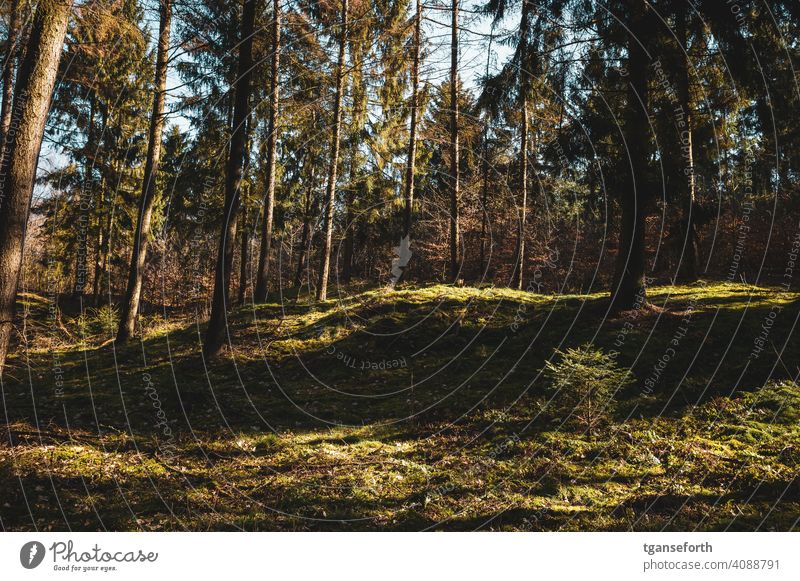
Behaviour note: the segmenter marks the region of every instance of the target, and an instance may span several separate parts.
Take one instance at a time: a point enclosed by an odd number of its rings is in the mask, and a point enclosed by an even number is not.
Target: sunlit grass
[[[16,355],[3,385],[4,410],[12,420],[0,449],[0,518],[7,529],[43,529],[92,529],[217,530],[509,529],[528,530],[789,529],[800,512],[800,389],[792,380],[799,345],[791,331],[799,296],[770,288],[711,282],[705,284],[652,288],[648,295],[657,309],[619,315],[607,313],[607,294],[550,296],[503,289],[431,285],[419,288],[367,289],[317,305],[304,296],[297,303],[242,306],[231,315],[234,350],[206,369],[200,357],[196,323],[190,318],[152,319],[143,340],[118,349],[90,336],[85,350],[59,337],[64,394],[54,393],[53,348],[47,348],[46,301],[30,294],[31,342],[26,359]],[[590,342],[607,352],[616,348],[620,365],[632,367],[638,382],[618,396],[619,410],[591,436],[540,415],[545,393],[540,372],[556,350]],[[642,383],[689,313],[692,324],[652,394],[642,390]],[[752,359],[753,337],[776,304],[783,308],[769,339],[787,355],[777,366],[774,352]],[[363,371],[344,366],[335,352],[362,359],[405,356],[406,367]],[[169,426],[168,434],[158,427],[152,400],[144,396],[143,373],[149,374]],[[614,345],[626,322],[631,326],[623,345]],[[412,382],[430,375],[432,379],[411,389]],[[75,322],[65,315],[63,323],[71,333]]]

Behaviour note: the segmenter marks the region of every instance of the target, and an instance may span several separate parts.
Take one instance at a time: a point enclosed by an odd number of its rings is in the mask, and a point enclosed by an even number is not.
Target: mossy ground
[[[723,530],[787,530],[797,527],[800,514],[800,421],[798,295],[744,285],[710,282],[649,289],[650,307],[634,313],[609,316],[607,294],[552,296],[490,288],[459,288],[437,285],[397,290],[353,290],[346,297],[315,305],[303,296],[274,297],[274,303],[239,308],[229,317],[232,348],[220,361],[205,362],[198,352],[203,326],[191,319],[147,320],[142,341],[116,347],[101,325],[78,325],[66,315],[59,325],[50,324],[47,301],[35,295],[24,295],[25,337],[2,380],[4,433],[0,439],[0,525],[6,530],[422,530]],[[611,421],[590,437],[541,416],[544,390],[542,369],[555,350],[589,343],[616,355],[619,365],[633,369],[637,382],[618,396],[619,408]]]

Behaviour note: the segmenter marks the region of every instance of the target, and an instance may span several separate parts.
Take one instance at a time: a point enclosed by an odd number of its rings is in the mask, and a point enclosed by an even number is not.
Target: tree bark
[[[490,165],[488,159],[488,148],[486,144],[488,140],[488,131],[486,131],[484,137],[482,172],[481,203],[481,223],[480,240],[479,263],[479,271],[478,278],[483,279],[486,269],[486,236],[488,228],[488,199],[489,179]]]
[[[143,181],[141,203],[133,245],[126,292],[123,300],[121,317],[116,340],[121,343],[128,340],[134,333],[136,318],[139,310],[145,262],[147,255],[152,215],[156,200],[156,189],[160,158],[166,89],[171,18],[171,0],[160,0],[160,24],[156,63],[153,104],[149,130],[148,148]]]
[[[315,188],[315,174],[313,166],[310,171],[310,185],[306,189],[303,207],[303,224],[299,249],[297,267],[293,286],[299,290],[302,283],[303,273],[306,266],[310,243],[311,231],[312,204],[313,206],[312,194]]]
[[[649,32],[644,24],[646,6],[642,0],[637,0],[631,8],[628,36],[628,64],[629,81],[625,128],[625,140],[630,162],[631,174],[621,199],[621,233],[612,292],[612,309],[625,310],[641,307],[646,301],[645,262],[645,231],[646,207],[649,197],[649,185],[646,177],[649,153],[648,91],[647,56],[644,48],[640,43],[645,41]]]
[[[266,302],[268,291],[269,262],[273,231],[273,221],[275,198],[275,182],[277,151],[278,123],[279,95],[280,56],[281,44],[281,15],[280,0],[273,0],[273,17],[272,38],[273,36],[270,91],[270,103],[267,140],[266,181],[266,193],[264,203],[264,215],[262,225],[258,268],[256,276],[255,302]]]
[[[247,139],[246,128],[249,115],[249,101],[252,71],[252,51],[256,6],[256,0],[244,0],[241,27],[241,41],[239,47],[238,69],[235,84],[235,99],[230,150],[226,171],[223,223],[216,264],[214,288],[211,309],[211,314],[204,345],[204,355],[210,358],[218,356],[222,351],[227,324],[227,313],[228,297],[235,247],[237,219],[240,203],[240,189],[244,171]]]
[[[306,217],[303,222],[302,231],[299,248],[297,267],[293,286],[298,289],[299,289],[302,283],[303,272],[305,268],[307,249],[310,232],[310,226],[309,219]]]
[[[110,190],[104,230],[105,234],[101,250],[102,256],[102,264],[100,272],[107,276],[107,293],[109,297],[109,301],[113,301],[114,291],[114,281],[110,259],[112,252],[112,241],[115,222],[116,202],[119,191],[119,181],[117,181],[117,185]],[[121,171],[118,159],[113,165],[114,175],[119,175]]]
[[[481,200],[481,223],[480,244],[479,267],[479,279],[483,279],[485,275],[486,255],[486,237],[488,226],[488,209],[487,211],[490,169],[489,158],[489,139],[490,119],[487,115],[486,123],[484,127],[482,139],[482,177]],[[492,52],[491,51],[493,40],[494,27],[493,25],[489,38],[487,53],[485,76],[489,78]]]
[[[527,69],[527,61],[530,6],[530,0],[523,0],[520,27],[520,44],[518,48],[520,57],[520,84],[522,121],[520,131],[520,207],[518,215],[518,222],[516,246],[511,281],[511,287],[522,291],[524,284],[525,242],[527,219],[528,177],[529,113],[528,95],[530,90],[529,73]]]
[[[2,76],[3,87],[2,100],[2,104],[0,110],[0,144],[1,144],[11,124],[11,118],[14,87],[14,76],[16,64],[17,47],[20,25],[20,17],[19,0],[11,0],[11,11],[9,17],[9,28],[7,40],[7,46]]]
[[[332,148],[332,158],[328,177],[324,223],[325,236],[323,245],[322,262],[317,293],[317,300],[322,301],[327,300],[327,291],[329,274],[333,233],[337,171],[340,143],[342,98],[344,81],[345,54],[348,24],[348,0],[342,0],[341,17],[341,37],[339,41],[339,51],[336,72],[336,87],[334,109]]]
[[[247,286],[248,278],[249,253],[250,241],[248,230],[247,217],[247,208],[245,204],[240,215],[242,227],[240,229],[240,265],[239,286],[237,298],[237,304],[241,305],[244,304]]]
[[[20,65],[13,104],[12,119],[19,118],[17,126],[11,125],[4,143],[6,151],[0,166],[0,269],[0,375],[3,371],[13,327],[17,287],[22,263],[24,241],[39,154],[73,0],[40,0],[37,6],[25,55]]]
[[[102,256],[101,274],[107,275],[108,289],[109,297],[113,297],[113,282],[111,274],[110,262],[112,234],[114,226],[114,220],[116,196],[117,191],[113,191],[109,198],[109,208],[106,214],[105,234],[101,252]]]
[[[92,291],[94,307],[97,307],[100,302],[100,278],[104,268],[103,264],[102,255],[103,249],[105,242],[103,223],[103,214],[105,202],[106,183],[106,176],[101,173],[101,178],[98,198],[97,221],[97,229],[95,247],[94,267]],[[104,135],[107,125],[107,110],[101,103],[100,107],[101,119],[101,125],[100,136]],[[97,156],[96,155],[93,161],[96,165]]]
[[[459,219],[460,177],[459,140],[458,69],[458,36],[459,32],[458,17],[458,0],[452,0],[451,47],[450,95],[451,109],[450,145],[451,149],[451,177],[452,183],[450,193],[450,221],[449,236],[450,258],[450,277],[453,283],[457,282],[459,271]]]
[[[95,128],[96,98],[94,94],[90,92],[90,107],[87,131],[87,141],[85,147],[84,172],[84,180],[80,196],[77,202],[80,209],[79,217],[76,224],[77,230],[77,250],[75,254],[75,272],[76,280],[73,289],[73,295],[82,301],[88,280],[89,270],[88,260],[89,254],[89,234],[91,202],[93,198],[93,165],[90,153],[95,149]]]
[[[695,282],[698,278],[698,257],[699,253],[697,229],[693,214],[695,209],[696,186],[693,149],[693,121],[690,94],[689,61],[687,35],[687,21],[688,15],[685,3],[679,3],[680,7],[676,15],[676,36],[679,44],[678,65],[678,96],[684,116],[685,128],[680,133],[679,160],[683,158],[677,167],[683,166],[682,176],[685,189],[683,197],[682,230],[684,240],[679,272],[680,278],[686,282]]]
[[[413,41],[414,50],[411,74],[412,87],[411,104],[410,127],[405,180],[403,237],[409,237],[412,223],[415,182],[415,169],[417,142],[417,133],[419,101],[419,71],[421,47],[421,31],[422,9],[421,0],[416,1],[416,14]]]
[[[345,212],[345,226],[342,256],[341,281],[348,284],[352,279],[355,259],[355,237],[359,227],[357,215],[353,209],[357,198],[360,165],[359,151],[367,117],[368,103],[367,89],[364,80],[364,47],[364,37],[357,34],[350,44],[352,48],[350,68],[352,72],[350,79],[352,104],[348,186],[344,192]]]
[[[352,278],[352,271],[354,251],[354,234],[356,226],[354,220],[353,205],[355,196],[354,187],[357,177],[358,144],[354,140],[350,151],[349,186],[345,194],[345,220],[346,228],[343,246],[342,259],[342,271],[341,278],[343,283],[349,283]]]
[[[413,40],[413,56],[411,74],[412,89],[411,102],[410,128],[405,178],[404,201],[404,212],[403,229],[401,239],[410,239],[413,214],[413,207],[415,184],[415,170],[417,143],[417,134],[419,99],[419,71],[421,52],[421,35],[422,5],[421,0],[417,0]],[[406,276],[408,269],[408,264],[403,269],[397,283],[401,282]]]
[[[102,270],[102,260],[101,258],[104,241],[103,218],[105,181],[101,180],[98,199],[97,226],[97,232],[95,241],[94,256],[94,266],[92,290],[92,299],[94,307],[99,306],[100,300],[100,278]]]
[[[117,182],[115,186],[111,188],[108,200],[108,212],[106,212],[105,243],[103,246],[103,274],[105,274],[106,282],[105,294],[108,296],[109,302],[113,301],[114,291],[113,265],[111,262],[111,257],[113,253],[112,241],[118,239],[113,234],[116,220],[117,198],[120,193],[120,181],[117,177]],[[114,160],[113,167],[115,176],[119,176],[121,171],[119,160]]]

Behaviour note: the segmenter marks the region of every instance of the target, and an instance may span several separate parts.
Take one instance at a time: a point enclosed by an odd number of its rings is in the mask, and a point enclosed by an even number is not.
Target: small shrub
[[[94,327],[104,334],[113,336],[116,332],[119,324],[119,313],[117,308],[112,305],[104,305],[96,309],[93,309],[92,314],[92,322]]]
[[[549,383],[549,392],[550,398],[546,410],[550,415],[592,435],[597,428],[608,420],[615,410],[616,404],[614,397],[617,390],[631,383],[633,376],[629,370],[619,367],[613,357],[589,344],[575,348],[569,348],[565,351],[556,350],[558,360],[554,362],[547,362],[544,371]]]
[[[92,335],[92,327],[90,319],[85,312],[81,312],[74,320],[74,323],[77,330],[79,341],[83,342]]]

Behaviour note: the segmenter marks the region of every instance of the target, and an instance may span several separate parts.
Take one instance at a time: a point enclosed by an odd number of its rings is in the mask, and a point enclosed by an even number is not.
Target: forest
[[[5,0],[0,5],[1,70],[0,145],[0,531],[267,530],[279,531],[482,530],[526,531],[793,530],[800,526],[800,125],[791,120],[800,109],[800,2],[783,0]]]

